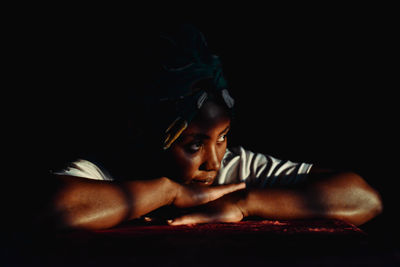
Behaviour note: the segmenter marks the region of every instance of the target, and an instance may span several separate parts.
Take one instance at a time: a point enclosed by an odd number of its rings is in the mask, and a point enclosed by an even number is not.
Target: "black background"
[[[229,141],[255,151],[267,153],[279,158],[311,162],[322,166],[356,171],[381,192],[388,216],[395,216],[398,170],[396,160],[398,152],[397,132],[396,65],[396,49],[393,17],[383,9],[355,7],[322,8],[317,11],[284,7],[260,12],[227,9],[212,19],[206,12],[196,18],[188,12],[182,22],[192,23],[204,33],[211,49],[221,57],[229,88],[236,101],[236,123]],[[110,16],[106,13],[87,12],[79,15],[57,11],[32,14],[23,20],[9,20],[10,30],[10,63],[8,68],[12,105],[4,111],[10,123],[12,151],[9,157],[16,168],[28,169],[22,173],[31,173],[30,168],[44,170],[55,163],[98,147],[116,138],[120,120],[117,115],[120,105],[118,98],[124,90],[133,90],[145,75],[143,71],[146,60],[146,34],[175,16],[149,16],[132,20],[133,15]],[[22,179],[41,180],[37,177],[22,175]]]

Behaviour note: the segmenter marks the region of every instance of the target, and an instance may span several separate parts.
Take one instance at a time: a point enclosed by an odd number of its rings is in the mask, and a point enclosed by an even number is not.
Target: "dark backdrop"
[[[370,183],[381,191],[389,214],[394,214],[395,192],[398,175],[395,160],[397,153],[396,127],[397,121],[397,102],[392,82],[395,71],[393,64],[394,39],[390,18],[367,15],[321,15],[313,17],[301,16],[280,16],[250,20],[239,17],[220,19],[213,21],[202,19],[188,20],[204,33],[211,49],[221,57],[229,87],[236,101],[236,120],[230,141],[253,150],[296,161],[305,161],[328,167],[350,169],[361,173]],[[142,70],[146,68],[145,38],[147,33],[157,28],[157,23],[151,24],[125,21],[112,23],[95,20],[59,20],[55,17],[48,20],[38,18],[31,23],[24,23],[15,36],[12,67],[18,71],[13,78],[13,90],[17,105],[12,106],[17,116],[11,121],[16,131],[13,137],[17,140],[13,159],[23,160],[25,166],[44,169],[51,165],[99,147],[105,142],[118,138],[119,119],[115,116],[120,108],[119,98],[126,89],[134,88],[146,77]]]

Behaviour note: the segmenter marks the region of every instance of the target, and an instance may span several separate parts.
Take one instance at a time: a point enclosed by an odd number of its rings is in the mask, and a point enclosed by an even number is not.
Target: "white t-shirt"
[[[313,164],[305,163],[297,163],[286,160],[280,160],[271,156],[246,150],[242,147],[237,147],[226,151],[222,161],[220,169],[215,182],[217,184],[227,184],[245,182],[249,185],[260,187],[267,187],[277,185],[285,186],[298,184],[304,182]],[[67,175],[99,180],[113,181],[114,179],[106,170],[89,161],[82,159],[73,162],[65,169],[54,173],[60,175]]]

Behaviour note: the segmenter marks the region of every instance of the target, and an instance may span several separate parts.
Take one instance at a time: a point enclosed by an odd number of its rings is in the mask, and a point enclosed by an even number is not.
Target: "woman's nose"
[[[218,154],[215,148],[210,148],[209,151],[206,156],[204,164],[204,169],[207,171],[217,171],[220,169],[220,165],[221,163],[219,159]]]

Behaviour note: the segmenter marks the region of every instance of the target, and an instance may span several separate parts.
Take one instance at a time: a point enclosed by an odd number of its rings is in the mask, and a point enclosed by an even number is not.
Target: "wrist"
[[[250,216],[249,211],[248,199],[249,193],[248,189],[245,189],[238,192],[237,193],[239,194],[239,198],[236,204],[237,204],[237,206],[240,210],[242,212],[243,218]]]

